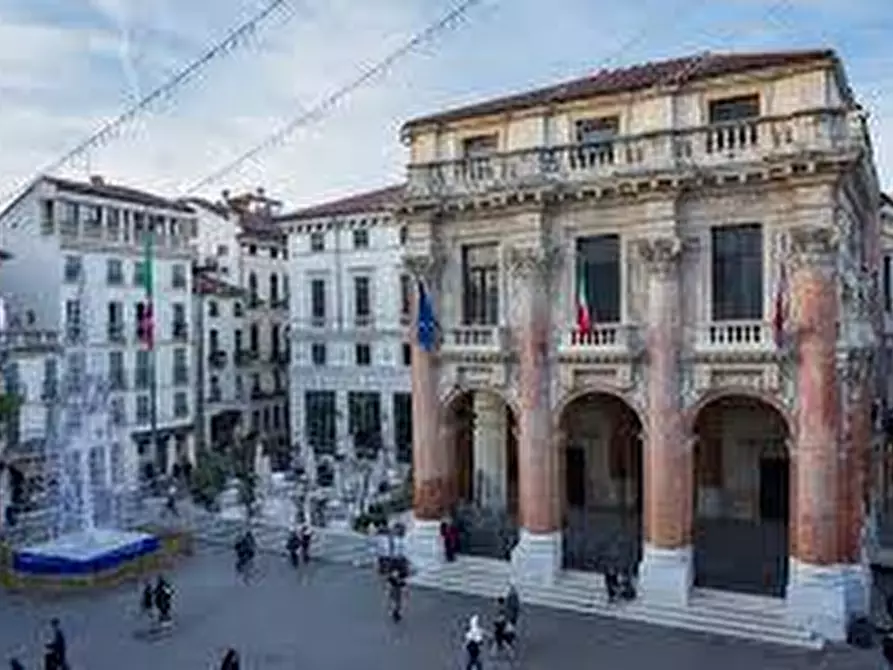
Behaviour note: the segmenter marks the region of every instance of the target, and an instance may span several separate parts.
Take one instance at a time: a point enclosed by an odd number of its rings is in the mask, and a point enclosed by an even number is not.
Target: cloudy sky
[[[395,66],[388,76],[356,92],[325,118],[296,132],[286,145],[271,149],[203,190],[214,198],[222,189],[263,186],[293,205],[305,205],[400,179],[405,155],[396,134],[402,120],[446,106],[585,74],[596,69],[701,51],[833,46],[842,54],[855,90],[871,113],[875,150],[885,189],[893,188],[893,17],[886,0],[637,0],[631,3],[601,0],[482,0],[462,25]],[[79,177],[92,173],[177,196],[268,136],[273,130],[343,85],[445,12],[451,0],[289,0],[288,10],[273,14],[242,47],[206,66],[197,77],[129,126],[117,140],[58,174]],[[110,119],[162,83],[271,0],[0,0],[0,199]]]

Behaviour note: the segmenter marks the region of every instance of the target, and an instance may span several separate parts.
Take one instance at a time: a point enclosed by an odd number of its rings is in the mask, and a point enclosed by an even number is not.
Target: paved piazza
[[[467,617],[474,612],[489,613],[493,605],[483,600],[419,589],[409,593],[407,620],[395,627],[384,617],[385,597],[379,581],[371,572],[320,563],[299,576],[291,572],[280,557],[263,556],[259,564],[260,579],[247,587],[234,578],[230,553],[204,550],[172,575],[178,593],[175,602],[178,625],[172,636],[152,642],[137,638],[138,589],[134,586],[89,599],[78,596],[52,602],[30,602],[21,597],[0,596],[0,663],[4,668],[9,653],[26,647],[25,666],[33,669],[47,635],[45,623],[53,616],[60,616],[68,636],[72,670],[176,670],[216,668],[224,646],[233,645],[242,652],[244,669],[278,668],[344,670],[361,668],[365,670],[460,669],[460,640]],[[879,667],[879,653],[838,650],[827,653],[805,652],[535,608],[522,611],[523,644],[517,665],[486,663],[487,669],[504,667],[573,670],[589,667],[651,670],[658,668],[745,670],[850,669]]]

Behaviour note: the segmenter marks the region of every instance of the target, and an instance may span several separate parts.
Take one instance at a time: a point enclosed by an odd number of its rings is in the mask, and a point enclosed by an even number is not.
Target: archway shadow
[[[559,420],[566,439],[563,458],[564,486],[564,520],[563,564],[566,569],[606,572],[609,568],[618,571],[636,570],[642,554],[642,465],[641,422],[635,412],[620,397],[594,392],[576,399],[566,407]]]
[[[696,434],[694,492],[694,572],[695,586],[777,597],[785,596],[788,575],[791,466],[786,444],[789,433],[785,418],[774,408],[759,400],[741,396],[725,396],[711,402],[701,409],[695,423]]]

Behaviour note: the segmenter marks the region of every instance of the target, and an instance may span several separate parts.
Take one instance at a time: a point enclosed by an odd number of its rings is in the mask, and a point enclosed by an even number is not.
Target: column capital
[[[557,245],[545,247],[537,246],[513,246],[508,249],[507,257],[510,274],[522,279],[548,279],[552,272],[561,262],[561,248]]]
[[[789,236],[790,244],[788,258],[794,269],[805,267],[833,267],[840,241],[838,232],[832,228],[816,226],[799,226],[790,229]]]
[[[681,258],[683,246],[682,240],[677,235],[661,235],[642,239],[636,241],[636,247],[649,272],[659,277],[667,277],[676,269]]]
[[[427,254],[421,253],[412,253],[404,255],[403,260],[403,266],[412,276],[415,280],[421,280],[430,285],[435,285],[439,283],[440,276],[446,264],[446,254],[442,249],[436,248],[432,252]]]

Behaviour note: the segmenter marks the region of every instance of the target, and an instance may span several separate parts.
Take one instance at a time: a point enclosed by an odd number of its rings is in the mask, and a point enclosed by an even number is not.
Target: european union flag
[[[419,280],[418,285],[417,337],[420,348],[424,351],[429,352],[434,349],[436,342],[436,335],[437,323],[431,298],[425,289],[423,282]]]

